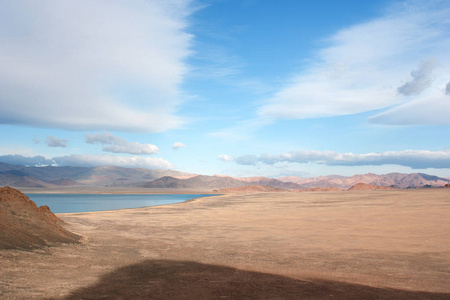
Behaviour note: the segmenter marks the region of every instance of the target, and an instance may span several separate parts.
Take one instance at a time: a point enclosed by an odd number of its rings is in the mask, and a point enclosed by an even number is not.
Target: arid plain
[[[0,298],[11,299],[43,298],[98,299],[291,299],[450,299],[450,189],[402,190],[328,192],[231,194],[204,198],[177,204],[155,207],[91,213],[58,214],[67,224],[66,229],[84,236],[83,243],[46,248],[32,251],[0,250]]]

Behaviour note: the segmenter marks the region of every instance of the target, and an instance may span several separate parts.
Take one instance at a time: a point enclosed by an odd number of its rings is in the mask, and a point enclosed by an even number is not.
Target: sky
[[[335,174],[347,176],[369,173],[384,174],[392,172],[411,173],[419,172],[450,178],[450,2],[445,0],[369,1],[343,0],[296,1],[240,0],[64,0],[0,0],[0,162],[39,166],[113,166],[167,169],[207,175],[219,174],[239,177],[262,176],[274,177],[289,176],[315,177]]]

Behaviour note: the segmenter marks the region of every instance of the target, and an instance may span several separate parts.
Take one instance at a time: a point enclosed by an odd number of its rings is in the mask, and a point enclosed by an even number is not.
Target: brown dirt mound
[[[285,191],[285,190],[277,188],[271,187],[273,186],[254,185],[251,185],[242,187],[227,188],[216,190],[214,190],[214,192],[223,193],[238,193],[257,192],[268,192]]]
[[[64,221],[60,219],[54,214],[53,213],[47,205],[43,205],[38,208],[38,209],[41,214],[45,219],[52,223],[57,225],[61,225],[64,224]]]
[[[2,187],[0,190],[0,249],[32,249],[44,246],[51,246],[60,243],[74,243],[79,241],[81,237],[66,230],[62,227],[63,221],[51,212],[48,206],[42,206],[38,208],[36,204],[21,192],[15,189],[8,187]]]
[[[443,186],[441,187],[446,188],[450,188],[450,183],[448,183]]]
[[[392,190],[395,188],[386,186],[380,186],[364,183],[357,183],[347,190],[363,190],[361,191],[368,190]]]

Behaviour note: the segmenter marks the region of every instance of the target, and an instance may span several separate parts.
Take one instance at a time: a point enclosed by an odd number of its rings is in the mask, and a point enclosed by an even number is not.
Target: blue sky
[[[0,161],[33,165],[117,166],[171,169],[201,174],[224,174],[234,176],[315,176],[337,174],[348,176],[361,173],[418,172],[450,177],[450,10],[449,1],[255,1],[219,0],[115,1],[14,1],[0,1]]]

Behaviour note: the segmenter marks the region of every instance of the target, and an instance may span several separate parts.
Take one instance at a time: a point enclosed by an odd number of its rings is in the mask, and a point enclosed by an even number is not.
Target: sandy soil
[[[450,189],[293,193],[270,193],[216,196],[179,204],[156,207],[92,213],[62,214],[57,215],[69,224],[68,229],[86,236],[84,244],[66,245],[27,252],[14,250],[0,251],[0,298],[10,299],[45,298],[90,299],[313,299],[450,299]]]

